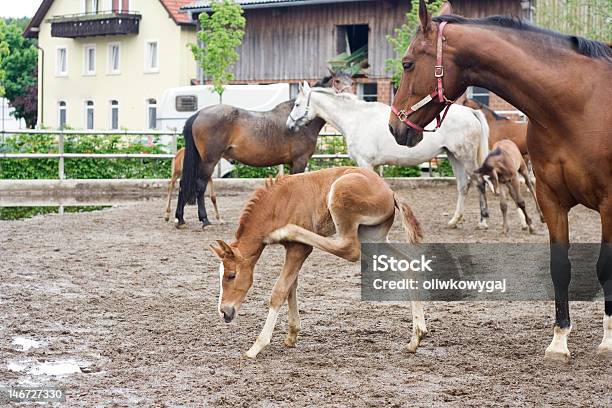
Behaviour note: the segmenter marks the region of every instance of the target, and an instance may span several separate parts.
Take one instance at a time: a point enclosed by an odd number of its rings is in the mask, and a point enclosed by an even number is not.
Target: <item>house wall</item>
[[[75,129],[85,128],[85,101],[94,100],[95,108],[94,128],[99,129],[110,129],[110,100],[119,100],[119,128],[144,129],[147,123],[147,101],[150,97],[159,101],[164,90],[173,87],[188,85],[191,79],[196,77],[196,66],[186,45],[195,42],[195,31],[193,27],[178,26],[170,17],[159,1],[143,0],[130,0],[130,10],[142,14],[138,35],[91,37],[74,39],[51,37],[51,23],[46,20],[53,16],[79,13],[83,12],[83,0],[55,0],[40,26],[39,44],[45,51],[44,74],[39,63],[39,79],[42,75],[44,86],[44,100],[41,94],[43,88],[39,86],[39,112],[44,109],[44,126],[54,128],[58,126],[58,101],[65,101],[67,105],[67,124]],[[145,44],[147,40],[157,40],[159,49],[159,72],[151,73],[145,72]],[[120,74],[108,74],[108,44],[120,42]],[[96,45],[96,75],[84,75],[84,49],[85,45]],[[56,71],[57,47],[67,47],[68,76],[57,76]],[[99,10],[110,10],[110,0],[101,0]]]

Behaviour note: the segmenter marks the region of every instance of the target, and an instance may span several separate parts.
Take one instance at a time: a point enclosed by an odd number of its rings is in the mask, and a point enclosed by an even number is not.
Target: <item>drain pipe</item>
[[[38,121],[40,125],[39,127],[42,127],[44,123],[44,71],[45,53],[43,48],[38,45],[37,42],[36,47],[39,51],[40,49],[41,55],[40,74],[38,79],[38,83],[40,88],[40,93],[39,110],[38,114],[39,116]]]

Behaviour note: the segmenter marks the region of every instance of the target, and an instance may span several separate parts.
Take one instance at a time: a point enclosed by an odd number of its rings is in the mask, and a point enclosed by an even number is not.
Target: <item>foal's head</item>
[[[229,245],[221,240],[217,240],[218,246],[210,245],[213,252],[221,261],[219,268],[219,272],[220,290],[218,308],[220,315],[226,323],[231,322],[240,306],[243,302],[253,282],[253,263],[241,255],[237,248]]]
[[[414,106],[437,89],[438,76],[442,75],[443,81],[444,95],[452,100],[463,93],[459,79],[459,69],[444,43],[443,48],[443,70],[437,67],[437,45],[439,24],[433,21],[424,0],[420,0],[419,9],[420,24],[416,34],[402,60],[404,70],[398,90],[395,96],[393,105],[398,110],[404,110],[410,113],[410,108],[414,107],[416,111],[409,114],[408,119],[418,126],[423,127],[428,124],[447,106],[436,97],[420,108]],[[392,113],[389,122],[389,128],[399,145],[413,146],[422,140],[422,133],[401,121],[396,114]],[[451,14],[452,10],[448,2],[441,8],[440,15]]]

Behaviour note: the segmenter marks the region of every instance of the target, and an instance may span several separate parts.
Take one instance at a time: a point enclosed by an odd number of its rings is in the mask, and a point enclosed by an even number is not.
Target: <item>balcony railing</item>
[[[55,16],[49,20],[51,23],[51,33],[53,37],[72,38],[113,35],[121,35],[138,34],[139,30],[139,22],[142,17],[140,13],[132,12],[99,11],[94,13],[86,13]]]

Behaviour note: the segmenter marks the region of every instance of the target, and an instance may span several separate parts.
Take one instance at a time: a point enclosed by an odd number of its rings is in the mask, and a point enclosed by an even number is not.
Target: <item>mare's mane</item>
[[[477,25],[508,28],[520,31],[542,34],[558,39],[561,43],[580,54],[593,58],[600,58],[612,63],[612,48],[608,45],[598,41],[586,39],[582,37],[563,34],[558,32],[538,27],[526,21],[516,18],[505,16],[492,16],[481,18],[467,18],[456,15],[444,15],[433,17],[432,21],[439,23],[445,21],[452,24]]]

